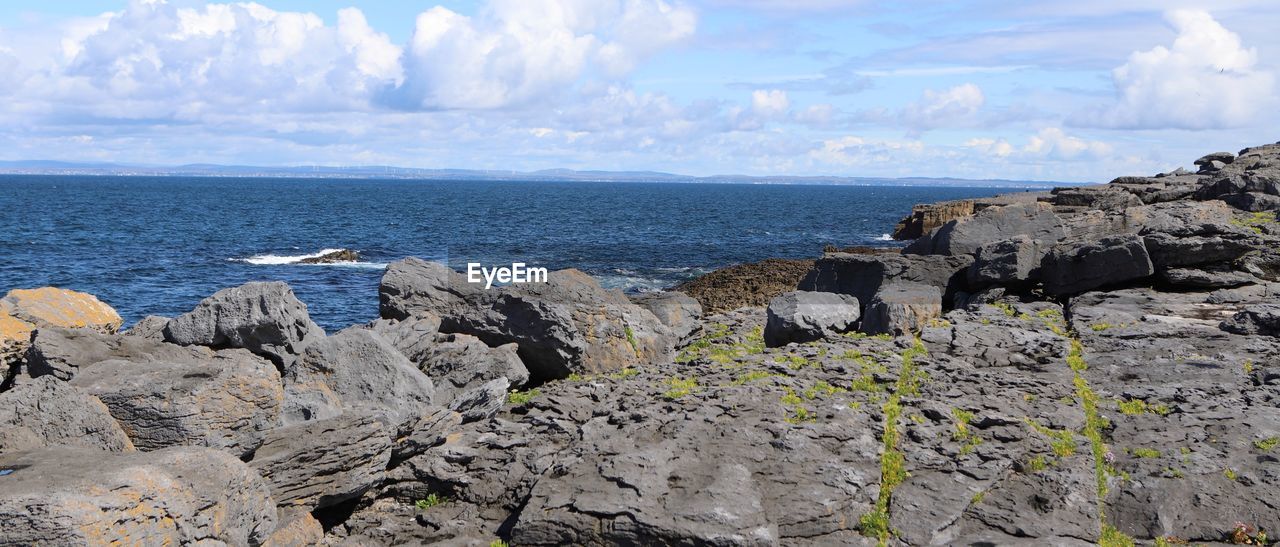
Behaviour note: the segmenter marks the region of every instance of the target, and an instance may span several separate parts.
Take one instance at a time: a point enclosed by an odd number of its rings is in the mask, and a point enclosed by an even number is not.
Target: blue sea
[[[377,284],[386,264],[407,256],[444,261],[460,270],[470,261],[492,266],[521,262],[550,269],[579,268],[607,285],[633,292],[662,289],[726,265],[773,257],[812,258],[826,245],[898,245],[886,236],[915,203],[991,195],[1012,190],[992,188],[956,188],[587,182],[516,182],[79,176],[0,176],[0,290],[53,285],[92,293],[117,309],[129,324],[148,314],[171,316],[185,312],[214,291],[253,280],[288,281],[318,323],[330,331],[377,318]],[[299,258],[341,248],[357,250],[363,258],[357,264],[299,265]]]

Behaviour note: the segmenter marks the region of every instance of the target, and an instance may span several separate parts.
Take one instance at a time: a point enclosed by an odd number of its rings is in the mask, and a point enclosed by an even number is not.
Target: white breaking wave
[[[388,265],[384,263],[361,262],[355,261],[335,262],[319,264],[300,264],[303,260],[315,258],[344,250],[337,248],[327,248],[311,254],[299,255],[274,255],[270,254],[258,255],[245,258],[234,258],[229,260],[242,262],[254,265],[288,265],[295,264],[311,266],[327,266],[369,268],[384,268]]]
[[[893,241],[893,237],[889,234],[886,233],[881,235],[881,236],[876,239],[879,241]]]

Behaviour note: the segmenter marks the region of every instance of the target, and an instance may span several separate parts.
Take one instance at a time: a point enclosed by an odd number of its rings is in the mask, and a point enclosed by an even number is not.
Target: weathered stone
[[[282,523],[266,538],[261,547],[311,547],[322,544],[324,537],[324,531],[322,525],[309,513],[303,512],[281,517]]]
[[[513,343],[491,348],[475,337],[463,334],[441,334],[431,350],[421,355],[417,363],[422,371],[433,380],[436,390],[436,401],[445,406],[461,394],[496,379],[506,379],[511,387],[518,387],[528,382],[530,375],[517,353],[517,345]]]
[[[1098,185],[1096,186],[1088,186],[1057,188],[1052,191],[1052,197],[1048,200],[1056,206],[1075,207],[1082,207],[1094,210],[1113,211],[1141,205],[1142,201],[1133,194],[1113,185]]]
[[[113,452],[133,451],[134,446],[120,426],[112,417],[105,405],[95,397],[50,376],[30,380],[0,395],[0,453],[62,445],[96,448]]]
[[[420,364],[434,348],[441,321],[439,317],[429,312],[423,312],[401,320],[381,319],[369,324],[368,328],[379,334],[412,362]]]
[[[1228,152],[1218,152],[1214,153],[1208,154],[1194,161],[1193,165],[1200,166],[1208,165],[1215,161],[1224,164],[1231,164],[1235,159],[1235,154]]]
[[[243,348],[268,358],[279,367],[301,353],[302,347],[312,340],[324,337],[324,331],[309,318],[306,305],[297,299],[288,285],[282,282],[252,282],[241,286],[221,290],[200,302],[196,308],[169,321],[164,331],[166,341],[182,345],[198,345],[216,348]]]
[[[164,329],[168,323],[169,319],[165,317],[152,315],[147,315],[121,334],[141,337],[160,341],[164,341]]]
[[[862,324],[861,331],[871,334],[885,333],[899,335],[918,332],[932,321],[940,318],[942,314],[942,295],[937,287],[915,283],[900,282],[887,285],[881,288],[869,302]]]
[[[951,221],[970,216],[974,213],[974,200],[956,200],[924,204],[918,204],[913,207],[912,213],[898,223],[892,235],[894,240],[914,240]]]
[[[103,361],[118,360],[142,362],[163,361],[199,362],[214,359],[215,351],[202,347],[183,347],[142,337],[102,334],[86,329],[43,328],[35,333],[26,357],[29,374],[34,377],[50,375],[62,380],[71,380],[81,371]]]
[[[1045,253],[1046,245],[1038,243],[1027,236],[1017,236],[1013,238],[984,245],[977,250],[974,263],[968,270],[968,280],[970,287],[983,287],[995,284],[1018,284],[1038,279],[1040,263]]]
[[[861,302],[869,302],[882,286],[899,281],[919,283],[938,287],[948,302],[952,301],[956,293],[966,288],[966,273],[973,260],[972,256],[904,255],[884,254],[874,255],[835,253],[825,256],[816,263],[814,268],[799,285],[800,291],[828,292],[853,295]]]
[[[383,317],[400,319],[419,311],[431,311],[442,318],[441,331],[474,335],[490,346],[518,343],[520,357],[535,379],[563,378],[574,372],[586,373],[606,372],[671,359],[677,339],[650,311],[629,302],[621,293],[604,290],[594,279],[576,270],[550,272],[547,283],[531,283],[491,289],[467,282],[465,277],[443,265],[410,258],[390,265],[380,284],[380,307]]]
[[[286,397],[284,413],[285,424],[338,416],[345,409],[361,409],[373,411],[384,419],[389,426],[395,428],[431,405],[434,389],[431,379],[420,371],[380,335],[366,329],[349,329],[310,344],[300,358],[286,368],[284,378]]]
[[[358,497],[370,488],[380,483],[391,456],[391,431],[379,418],[367,413],[351,412],[337,417],[300,423],[275,429],[268,433],[249,464],[268,481],[273,499],[282,512],[293,511],[307,512]]]
[[[814,260],[788,259],[767,259],[759,262],[740,264],[715,270],[676,286],[674,290],[687,294],[701,304],[704,313],[725,312],[752,306],[765,306],[772,297],[796,289],[797,285],[813,267]]]
[[[1127,235],[1101,239],[1096,241],[1060,244],[1044,257],[1041,267],[1045,290],[1051,294],[1060,295],[1078,293],[1097,288],[1151,276],[1155,270],[1141,238],[1133,235]]]
[[[695,338],[702,329],[701,320],[703,313],[702,305],[698,301],[683,293],[676,291],[665,291],[661,292],[647,293],[631,297],[632,302],[645,308],[651,312],[679,338],[681,347]]]
[[[115,333],[122,324],[122,319],[115,310],[90,294],[51,287],[34,289],[15,289],[8,292],[0,301],[0,315],[7,315],[35,327],[85,328],[104,333]]]
[[[1280,210],[1280,196],[1273,195],[1257,192],[1245,192],[1238,194],[1232,194],[1221,197],[1222,201],[1238,209],[1252,212],[1273,211]]]
[[[205,446],[223,450],[238,457],[253,453],[268,431],[279,425],[283,396],[278,371],[268,362],[243,350],[224,350],[207,360],[108,360],[80,370],[70,383],[101,399],[139,450],[153,450],[178,445]]]
[[[1280,336],[1280,305],[1272,304],[1255,304],[1245,308],[1237,313],[1231,319],[1222,322],[1221,327],[1225,331],[1238,334],[1249,335]]]
[[[0,469],[11,471],[0,477],[0,545],[173,545],[202,544],[250,545],[260,543],[275,528],[276,511],[264,480],[241,461],[223,452],[204,448],[178,447],[152,452],[110,453],[92,449],[60,447],[0,455]]]
[[[1143,238],[1144,245],[1154,266],[1161,269],[1212,263],[1233,261],[1253,249],[1247,240],[1233,239],[1215,236],[1175,236],[1163,233],[1154,233]]]
[[[1024,235],[1036,240],[1054,243],[1064,238],[1067,234],[1063,220],[1054,213],[1052,206],[1046,203],[1017,203],[1004,206],[987,208],[970,217],[952,221],[914,242],[903,251],[907,254],[924,254],[959,255],[974,254],[982,245],[1020,235]]]
[[[1186,268],[1173,268],[1161,272],[1161,277],[1164,282],[1174,287],[1198,289],[1214,289],[1236,287],[1257,282],[1257,278],[1246,273],[1230,271],[1220,271]]]
[[[462,416],[454,411],[444,408],[434,408],[429,412],[404,423],[400,427],[394,440],[393,451],[393,465],[411,457],[416,456],[430,449],[444,444],[462,423]]]
[[[488,419],[497,414],[502,408],[506,400],[507,391],[511,384],[505,377],[500,377],[471,388],[461,393],[450,402],[449,409],[460,414],[464,423]]]
[[[767,310],[767,319],[763,334],[765,343],[772,348],[792,343],[805,343],[854,330],[861,315],[861,307],[857,298],[849,295],[823,292],[794,291],[772,299]]]

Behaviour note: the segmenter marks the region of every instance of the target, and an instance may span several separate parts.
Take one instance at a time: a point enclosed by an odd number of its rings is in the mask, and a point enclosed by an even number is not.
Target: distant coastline
[[[488,181],[537,182],[626,182],[704,184],[752,184],[917,187],[958,187],[1046,189],[1061,186],[1072,186],[1090,184],[1052,181],[1032,181],[1001,179],[971,179],[940,177],[908,177],[900,178],[878,177],[716,175],[702,177],[650,171],[613,171],[552,169],[526,172],[501,170],[431,169],[386,166],[297,166],[281,167],[198,164],[175,166],[163,166],[27,160],[23,161],[0,161],[0,175],[39,176],[216,177],[261,178],[305,178]]]

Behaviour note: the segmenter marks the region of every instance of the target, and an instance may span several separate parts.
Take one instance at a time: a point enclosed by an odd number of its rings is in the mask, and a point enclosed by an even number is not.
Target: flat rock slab
[[[245,545],[261,543],[275,527],[276,510],[264,480],[244,463],[222,451],[188,447],[172,448],[153,452],[109,453],[98,450],[61,447],[0,455],[0,468],[9,472],[0,476],[0,545],[167,545],[208,544]]]
[[[1073,294],[1151,276],[1155,270],[1142,239],[1134,234],[1104,238],[1096,241],[1060,244],[1044,257],[1041,267],[1046,292],[1057,295]]]
[[[24,383],[0,395],[0,453],[41,448],[48,446],[72,446],[96,448],[112,452],[134,451],[132,442],[101,401],[88,393],[50,376],[44,376]]]
[[[43,328],[37,331],[26,354],[27,366],[30,375],[34,377],[49,375],[62,380],[72,380],[80,370],[104,361],[119,360],[140,362],[169,361],[200,362],[214,359],[216,354],[212,349],[201,347],[184,347],[143,337],[103,334],[85,329]]]
[[[112,360],[101,362],[79,372],[70,383],[101,399],[139,450],[153,450],[176,445],[206,446],[223,450],[238,457],[249,454],[259,446],[267,431],[279,426],[283,396],[279,375],[272,364],[244,350],[223,350],[210,359],[201,361],[134,361]]]

